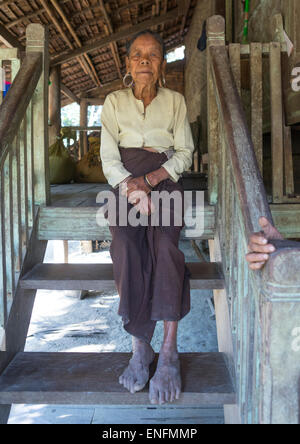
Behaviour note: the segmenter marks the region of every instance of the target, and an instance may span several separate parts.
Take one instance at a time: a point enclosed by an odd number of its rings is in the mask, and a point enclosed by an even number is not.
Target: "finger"
[[[129,196],[128,199],[129,203],[134,204],[138,204],[140,200],[136,197]]]
[[[257,263],[253,263],[249,265],[250,269],[256,271],[254,270],[259,270],[263,268],[265,266],[265,262],[259,262]]]
[[[266,245],[268,243],[268,239],[266,237],[263,233],[254,233],[251,237],[249,243],[261,245]]]
[[[272,227],[272,225],[268,220],[266,217],[262,217],[259,219],[259,223],[263,230],[265,230],[266,228],[266,230],[270,228],[271,225]]]
[[[246,260],[251,263],[255,263],[264,262],[269,260],[269,255],[265,254],[248,253],[250,254],[246,255]]]
[[[249,253],[257,253],[266,254],[270,254],[276,251],[275,247],[271,244],[269,244],[263,245],[254,243],[250,243],[249,246]]]

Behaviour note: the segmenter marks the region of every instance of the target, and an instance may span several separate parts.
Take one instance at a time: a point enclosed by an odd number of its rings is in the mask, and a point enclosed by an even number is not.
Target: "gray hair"
[[[128,41],[126,45],[127,55],[129,57],[131,49],[132,46],[136,39],[144,35],[151,35],[160,45],[162,49],[163,60],[166,56],[166,47],[164,41],[160,35],[150,30],[145,30],[138,33],[129,41]]]

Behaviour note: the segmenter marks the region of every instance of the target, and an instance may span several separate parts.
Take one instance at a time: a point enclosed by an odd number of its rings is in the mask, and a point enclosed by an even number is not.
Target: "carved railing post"
[[[272,255],[263,273],[263,282],[260,300],[261,348],[261,372],[259,388],[260,392],[259,410],[260,414],[260,423],[267,424],[298,424],[300,419],[300,277],[299,273],[300,255],[300,243],[280,242],[276,241],[277,252]]]
[[[209,48],[215,46],[225,46],[225,19],[221,16],[212,16],[207,21],[207,88],[208,137],[209,170],[209,195],[210,203],[214,205],[217,201],[218,187],[219,161],[220,147],[218,110],[216,100],[216,94],[213,81],[211,69],[211,58]]]
[[[34,159],[34,177],[35,183],[34,187],[35,203],[39,205],[50,205],[50,199],[49,160],[48,147],[48,97],[49,75],[49,61],[48,48],[49,44],[48,37],[48,29],[41,25],[37,24],[30,24],[26,30],[26,53],[39,52],[43,53],[43,67],[42,74],[33,98],[33,131]]]

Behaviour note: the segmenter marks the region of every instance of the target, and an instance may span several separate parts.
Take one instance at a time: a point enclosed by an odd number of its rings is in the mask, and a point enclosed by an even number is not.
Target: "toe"
[[[150,383],[149,397],[150,403],[153,404],[158,404],[159,398],[158,390],[156,390]]]
[[[176,388],[176,391],[175,396],[177,400],[180,398],[181,390],[180,388]]]
[[[166,390],[168,391],[165,391],[164,395],[166,403],[167,402],[171,401],[170,400],[170,395],[171,391],[170,390]]]
[[[143,390],[143,388],[144,388],[146,384],[140,381],[136,381],[134,385],[134,389],[136,393],[137,392]]]
[[[124,384],[123,384],[126,389],[129,390],[129,382],[128,378],[124,378]]]
[[[159,394],[159,404],[161,405],[165,403],[166,402],[165,399],[165,393],[164,391],[160,391]]]
[[[135,389],[135,385],[136,381],[132,378],[131,377],[130,384],[130,391],[133,395],[134,394],[136,390]]]
[[[170,385],[170,401],[171,403],[174,402],[175,398],[176,391],[175,390],[174,385],[172,382]]]

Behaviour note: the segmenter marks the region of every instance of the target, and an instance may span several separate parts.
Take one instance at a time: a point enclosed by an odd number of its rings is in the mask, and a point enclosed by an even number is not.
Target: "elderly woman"
[[[127,72],[123,82],[127,88],[110,94],[106,98],[102,113],[102,136],[100,153],[104,173],[116,198],[115,210],[117,214],[120,202],[126,199],[127,214],[134,208],[139,214],[149,218],[149,224],[136,226],[113,223],[107,215],[112,236],[111,253],[114,275],[120,298],[118,314],[122,316],[125,330],[132,335],[133,354],[128,366],[120,377],[119,382],[132,393],[142,390],[149,380],[149,367],[154,359],[154,352],[150,344],[157,321],[164,321],[164,336],[155,373],[150,382],[149,398],[151,403],[171,402],[179,398],[181,387],[180,367],[177,346],[177,324],[190,310],[189,272],[185,264],[183,253],[178,248],[180,232],[184,225],[183,216],[180,225],[174,222],[175,210],[170,206],[171,221],[168,227],[161,223],[161,213],[166,209],[162,204],[156,209],[151,198],[151,191],[171,193],[176,190],[183,199],[182,173],[191,167],[194,148],[190,127],[188,122],[184,97],[180,94],[164,87],[165,51],[163,40],[150,30],[136,35],[128,45],[128,51],[126,60]],[[150,217],[155,210],[160,213],[158,226],[151,226]]]

